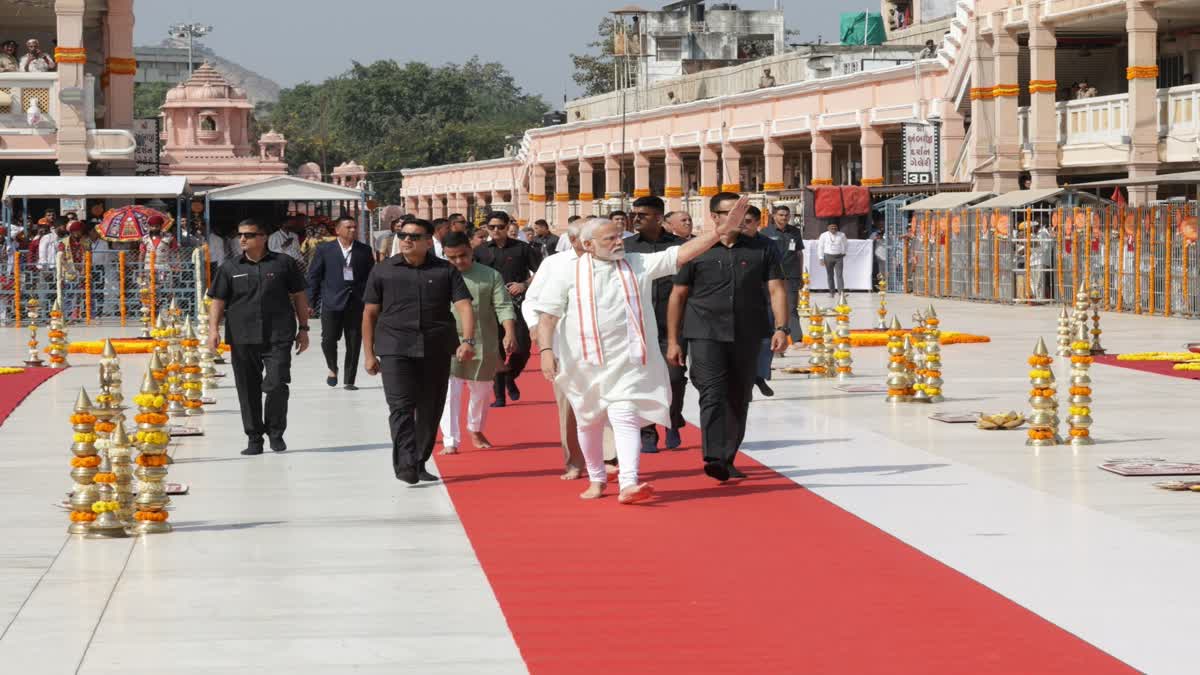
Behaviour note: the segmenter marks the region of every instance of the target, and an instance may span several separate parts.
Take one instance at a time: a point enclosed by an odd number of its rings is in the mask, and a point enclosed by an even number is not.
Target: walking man
[[[284,435],[287,424],[291,356],[290,350],[294,342],[297,356],[309,346],[308,304],[305,292],[305,278],[294,258],[267,249],[267,230],[259,222],[249,219],[238,223],[237,230],[242,253],[225,261],[217,271],[208,294],[213,299],[209,313],[209,348],[216,352],[220,342],[220,323],[225,318],[225,342],[231,346],[231,359],[244,430],[248,439],[243,455],[257,455],[263,453],[263,434],[268,436],[271,449],[277,452],[286,450]]]
[[[676,274],[668,315],[668,360],[683,366],[683,341],[687,341],[691,364],[691,379],[698,389],[705,473],[722,482],[732,477],[745,477],[732,463],[743,439],[762,339],[770,335],[772,351],[779,353],[786,349],[787,325],[770,327],[767,296],[775,316],[785,316],[785,292],[777,247],[758,243],[738,230],[746,214],[745,198],[725,191],[710,198],[710,212],[720,234],[719,245],[712,246]]]
[[[355,383],[361,346],[361,328],[364,303],[363,298],[369,274],[375,263],[371,248],[356,239],[358,225],[354,217],[342,215],[335,223],[336,239],[317,246],[307,273],[309,306],[315,312],[319,311],[321,322],[321,345],[328,371],[326,382],[329,387],[336,387],[338,382],[338,342],[344,337],[346,341],[343,374],[344,389],[357,390]]]
[[[443,447],[441,454],[456,454],[461,437],[460,422],[462,395],[465,389],[468,394],[467,429],[476,448],[485,449],[493,446],[483,433],[488,409],[488,395],[502,354],[510,354],[515,347],[515,314],[511,298],[499,273],[492,269],[474,262],[472,249],[466,234],[451,231],[443,241],[444,256],[462,276],[470,294],[476,329],[476,350],[472,360],[452,362],[448,394],[441,420]],[[454,307],[459,336],[463,336],[463,319]],[[503,338],[498,332],[498,327],[503,327]]]
[[[663,225],[664,203],[660,197],[648,196],[633,201],[631,214],[636,234],[626,239],[624,245],[627,253],[656,253],[681,244],[683,240],[666,231]],[[682,411],[686,381],[686,370],[683,366],[667,363],[671,394],[669,413],[671,422],[666,431],[666,447],[672,450],[682,445],[679,430],[686,425]],[[671,277],[664,277],[653,281],[651,297],[660,353],[665,357],[667,350],[667,312],[673,286]],[[655,424],[649,424],[641,430],[642,453],[658,453],[658,433]]]
[[[475,321],[470,294],[460,272],[449,263],[432,255],[433,226],[427,220],[415,219],[404,223],[398,234],[400,252],[374,267],[368,277],[362,328],[366,371],[372,375],[381,374],[388,407],[395,477],[411,485],[421,481],[438,481],[438,477],[425,470],[436,439],[437,427],[444,408],[453,354],[461,363],[474,358]],[[453,304],[462,323],[461,342],[451,307]]]
[[[490,405],[494,407],[505,407],[506,395],[514,401],[520,400],[520,392],[516,382],[530,357],[530,338],[529,329],[520,314],[520,308],[532,277],[541,263],[542,257],[532,246],[513,237],[508,229],[512,221],[506,212],[497,211],[490,214],[487,224],[492,239],[474,250],[475,261],[492,268],[499,272],[513,301],[516,312],[516,345],[512,353],[508,355],[506,366],[501,367],[494,378],[493,391],[496,400]]]
[[[576,415],[579,440],[591,484],[580,496],[588,500],[601,497],[607,484],[602,445],[604,426],[612,427],[619,463],[620,503],[634,503],[651,497],[654,488],[637,480],[642,427],[649,423],[671,426],[668,412],[669,376],[661,352],[654,348],[658,339],[651,301],[653,280],[668,276],[715,244],[730,227],[727,222],[687,243],[654,253],[626,253],[621,228],[608,219],[592,219],[580,231],[585,254],[546,282],[545,294],[539,298],[538,342],[543,375],[562,388]],[[744,199],[733,209],[739,222],[747,205]]]
[[[820,264],[825,267],[830,298],[845,290],[843,274],[844,260],[847,250],[848,244],[846,235],[839,231],[839,225],[835,222],[830,222],[826,232],[822,233],[818,240],[818,255],[820,259]]]

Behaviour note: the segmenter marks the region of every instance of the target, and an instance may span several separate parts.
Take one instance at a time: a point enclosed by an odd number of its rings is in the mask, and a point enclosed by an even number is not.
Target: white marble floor
[[[201,422],[207,435],[179,440],[170,479],[190,483],[193,493],[175,499],[173,534],[136,540],[87,541],[65,536],[66,515],[54,505],[68,487],[69,409],[80,386],[95,385],[94,356],[43,385],[0,427],[0,510],[0,662],[7,673],[179,672],[183,673],[524,672],[525,666],[443,486],[405,488],[391,477],[385,410],[378,383],[362,375],[358,393],[325,388],[323,362],[315,346],[295,361],[289,452],[244,459],[234,391],[226,388]],[[1027,450],[1020,432],[986,432],[927,419],[933,410],[1022,410],[1025,406],[1027,358],[1039,334],[1053,341],[1055,310],[938,302],[944,329],[990,335],[991,344],[947,346],[943,351],[947,402],[936,406],[887,406],[879,394],[849,394],[833,390],[832,383],[778,375],[775,398],[755,402],[747,452],[801,485],[1147,672],[1187,672],[1189,629],[1200,624],[1200,613],[1178,589],[1200,549],[1200,529],[1194,517],[1200,495],[1155,491],[1151,479],[1121,478],[1094,467],[1105,456],[1154,456],[1200,461],[1191,413],[1197,382],[1099,366],[1093,370],[1097,445],[1078,453],[1068,448]],[[1200,333],[1200,323],[1106,314],[1104,340],[1111,351],[1171,350]],[[854,351],[860,381],[882,383],[886,352],[878,348]],[[0,365],[20,360],[25,333],[0,329]],[[128,396],[145,367],[145,357],[124,357]],[[889,305],[904,317],[928,300],[890,296]],[[866,325],[874,297],[853,296],[857,325]],[[99,338],[113,330],[74,327],[72,338]],[[777,365],[801,362],[794,354]]]

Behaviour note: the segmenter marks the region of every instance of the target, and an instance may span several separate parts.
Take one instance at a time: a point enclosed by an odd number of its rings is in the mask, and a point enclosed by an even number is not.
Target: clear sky
[[[564,91],[570,98],[579,94],[571,78],[570,52],[587,52],[586,43],[594,39],[598,23],[608,11],[629,3],[623,0],[135,0],[135,45],[159,44],[171,23],[183,21],[206,23],[215,28],[204,42],[219,54],[287,87],[305,81],[319,81],[347,70],[351,61],[367,62],[387,58],[403,61],[417,60],[435,64],[465,61],[474,55],[504,64],[524,90],[541,95],[552,105],[560,108]],[[832,0],[781,0],[789,28],[801,31],[790,41],[813,40],[820,34],[826,42],[836,40],[839,11],[859,10]],[[742,9],[765,9],[773,6],[773,0],[751,0],[738,3]],[[878,0],[867,0],[861,9],[879,12]],[[641,7],[656,9],[666,2],[642,2]]]

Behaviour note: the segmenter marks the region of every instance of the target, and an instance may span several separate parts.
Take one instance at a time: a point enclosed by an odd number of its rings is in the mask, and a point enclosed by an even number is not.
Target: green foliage
[[[598,26],[598,40],[588,44],[588,47],[599,51],[598,55],[587,54],[581,55],[572,53],[570,56],[574,70],[572,77],[575,83],[582,87],[585,96],[591,96],[610,92],[614,90],[613,59],[614,43],[614,20],[610,17],[605,17]]]
[[[282,91],[279,100],[268,113],[267,122],[288,139],[287,160],[292,169],[306,162],[317,162],[326,173],[342,162],[353,159],[374,172],[460,162],[472,155],[481,159],[502,155],[505,135],[518,134],[539,123],[548,106],[538,97],[523,93],[503,66],[473,58],[465,63],[434,67],[424,63],[383,60],[366,65],[355,62],[348,72],[319,84],[305,83]],[[378,197],[383,203],[396,202],[399,194],[399,174],[372,176]]]
[[[164,102],[167,91],[173,87],[174,83],[164,82],[148,82],[144,83],[135,83],[134,92],[134,118],[150,118],[159,116],[161,106]]]

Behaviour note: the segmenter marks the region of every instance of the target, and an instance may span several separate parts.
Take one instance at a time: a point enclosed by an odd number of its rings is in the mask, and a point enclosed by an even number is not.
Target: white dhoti
[[[440,426],[443,438],[443,446],[447,448],[457,448],[461,439],[461,426],[460,421],[462,398],[464,390],[468,393],[467,428],[469,432],[482,432],[485,423],[488,409],[488,399],[492,391],[492,382],[463,379],[450,376],[448,391]]]
[[[606,262],[585,254],[576,264],[559,270],[539,298],[535,310],[559,317],[555,342],[560,370],[555,383],[569,400],[577,420],[580,442],[591,481],[604,482],[600,438],[606,423],[612,425],[619,464],[621,488],[636,484],[640,444],[639,427],[652,423],[670,427],[671,390],[666,364],[659,347],[651,296],[653,281],[676,272],[678,246],[665,251],[649,254],[628,253],[623,261]]]

